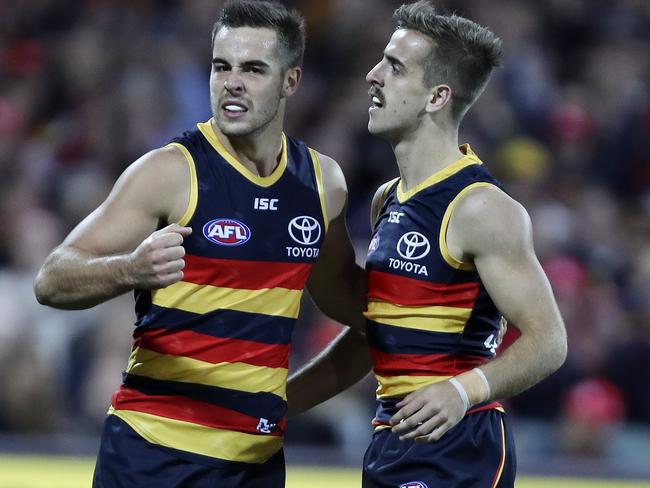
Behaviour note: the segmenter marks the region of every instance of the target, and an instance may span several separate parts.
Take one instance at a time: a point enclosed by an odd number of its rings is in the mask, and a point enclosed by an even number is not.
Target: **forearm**
[[[480,367],[490,388],[486,388],[484,382],[476,372],[472,371],[461,374],[457,378],[467,392],[470,401],[470,405],[485,401],[508,398],[518,394],[533,386],[554,372],[563,364],[567,354],[566,338],[563,327],[559,325],[552,330],[543,335],[530,333],[525,333],[516,341],[500,356]]]
[[[34,290],[39,303],[61,309],[80,309],[89,308],[102,302],[131,290],[133,286],[128,273],[129,255],[119,255],[100,257],[92,255],[80,249],[70,246],[62,246],[54,251],[47,259],[37,276],[35,281]]]
[[[290,378],[287,387],[287,395],[289,407],[288,416],[293,416],[301,413],[327,400],[353,385],[366,376],[372,366],[371,356],[364,336],[351,328],[342,333],[333,341],[317,356]]]

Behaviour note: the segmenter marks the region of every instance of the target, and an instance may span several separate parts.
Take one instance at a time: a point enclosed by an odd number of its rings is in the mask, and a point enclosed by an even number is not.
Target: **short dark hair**
[[[304,18],[301,13],[294,9],[290,10],[280,3],[273,1],[229,0],[225,5],[213,27],[212,34],[212,45],[217,34],[222,27],[229,27],[234,28],[241,27],[268,28],[276,31],[278,37],[279,55],[286,68],[290,67],[301,66],[303,59],[306,39]]]
[[[429,37],[434,44],[431,53],[424,61],[424,82],[431,86],[440,83],[448,83],[452,89],[452,117],[459,122],[467,111],[483,91],[494,68],[500,65],[502,54],[502,42],[492,31],[468,19],[454,14],[448,15],[438,15],[432,4],[426,0],[421,0],[414,3],[403,5],[396,10],[393,17],[396,22],[396,29],[409,29],[417,31]]]

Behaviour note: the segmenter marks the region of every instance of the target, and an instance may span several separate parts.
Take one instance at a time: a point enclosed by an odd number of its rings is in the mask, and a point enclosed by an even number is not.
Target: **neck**
[[[422,182],[432,175],[450,165],[465,155],[458,148],[458,128],[442,128],[433,124],[427,124],[410,136],[392,144],[401,178],[402,190],[408,191]]]
[[[226,135],[221,132],[212,118],[211,126],[225,148],[232,155],[245,167],[253,173],[262,177],[269,176],[276,168],[281,158],[282,148],[282,131],[283,111],[279,110],[277,116],[265,127],[246,135]]]

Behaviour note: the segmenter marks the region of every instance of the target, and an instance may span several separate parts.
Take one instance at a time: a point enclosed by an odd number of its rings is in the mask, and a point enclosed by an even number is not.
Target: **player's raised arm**
[[[59,308],[70,309],[87,308],[135,288],[152,289],[168,286],[182,278],[183,258],[182,238],[192,231],[175,223],[182,217],[189,199],[190,185],[190,173],[185,157],[174,146],[151,151],[131,165],[118,180],[108,198],[92,213],[82,221],[48,257],[36,278],[34,288],[39,303]]]

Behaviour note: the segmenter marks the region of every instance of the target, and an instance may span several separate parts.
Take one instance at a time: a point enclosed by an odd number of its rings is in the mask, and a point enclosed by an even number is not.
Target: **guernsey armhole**
[[[397,177],[383,184],[384,187],[381,193],[379,200],[375,204],[371,210],[372,212],[372,228],[374,228],[380,215],[381,208],[382,208],[386,200],[388,194],[395,185],[398,184],[400,177]]]
[[[441,254],[447,264],[454,268],[466,271],[475,271],[476,269],[473,263],[461,261],[451,255],[447,245],[446,238],[448,226],[453,210],[460,199],[471,190],[480,187],[496,186],[491,183],[485,182],[478,182],[469,185],[459,192],[453,200],[449,204],[443,216],[439,237],[439,246]]]
[[[329,222],[326,206],[325,196],[323,182],[322,171],[319,158],[315,150],[309,148],[309,152],[311,157],[314,169],[314,173],[316,178],[316,182],[324,221],[325,232],[329,231],[328,230]]]
[[[170,143],[167,147],[172,146],[178,148],[184,155],[188,165],[190,173],[190,193],[188,203],[184,213],[177,223],[182,226],[186,226],[194,214],[197,205],[198,197],[198,183],[195,163],[192,156],[185,146],[179,143]]]
[[[382,205],[383,206],[388,194],[391,190],[398,182],[400,180],[400,176],[395,178],[387,182],[381,196],[380,209]]]

